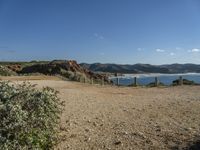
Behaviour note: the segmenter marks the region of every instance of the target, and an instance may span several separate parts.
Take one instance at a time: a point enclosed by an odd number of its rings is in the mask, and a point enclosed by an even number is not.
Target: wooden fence
[[[154,82],[151,82],[155,84],[154,85],[155,87],[159,86],[161,82],[160,81],[158,77],[154,77]],[[133,79],[133,83],[131,85],[136,87],[137,86],[139,85],[137,77],[134,77]],[[183,77],[181,76],[179,76],[178,81],[178,85],[181,85],[179,86],[183,85]],[[120,80],[121,78],[120,77],[116,77],[116,81],[115,85],[119,86],[122,85],[124,84],[120,84]]]
[[[161,83],[158,77],[154,77],[154,82],[152,82],[150,83],[154,85],[151,85],[157,87],[161,85],[162,81]],[[85,76],[82,80],[79,81],[85,83],[95,84],[94,79],[92,78],[88,80],[86,78]],[[124,84],[120,84],[120,79],[122,78],[117,76],[115,77],[116,79],[114,85],[118,86],[122,86]],[[138,78],[136,77],[133,78],[133,83],[131,85],[135,87],[139,86]],[[95,83],[97,84],[99,84],[103,86],[106,84],[110,84],[109,83],[105,83],[104,78],[102,78],[102,79]],[[181,85],[179,86],[183,85],[183,78],[181,75],[178,79],[178,85]]]

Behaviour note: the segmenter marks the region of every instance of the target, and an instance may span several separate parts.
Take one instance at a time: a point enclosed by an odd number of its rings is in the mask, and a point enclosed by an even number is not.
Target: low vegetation
[[[183,79],[183,85],[199,85],[193,81],[185,79]],[[172,84],[174,86],[176,86],[180,84],[180,81],[178,80],[174,80]]]
[[[58,124],[60,119],[59,117],[62,109],[62,103],[58,97],[56,91],[48,87],[44,88],[40,90],[36,89],[35,86],[28,83],[19,84],[15,85],[14,83],[4,82],[0,82],[0,116],[1,120],[0,121],[0,150],[23,149],[51,149],[58,140],[58,132],[59,126]]]
[[[88,83],[92,81],[91,80],[92,78],[95,83],[97,82],[98,83],[102,82],[102,79],[105,83],[109,83],[109,80],[107,75],[98,73],[95,73],[79,65],[76,61],[72,60],[55,60],[48,63],[35,64],[33,65],[22,67],[22,68],[18,73],[22,75],[27,74],[39,73],[41,74],[54,76],[55,75],[60,76],[65,79],[73,81],[86,82]]]
[[[149,87],[153,87],[162,86],[160,87],[165,86],[166,86],[164,83],[160,82],[156,85],[156,83],[154,82],[152,82],[148,84],[145,86]]]
[[[2,66],[0,66],[0,76],[8,76],[17,75],[17,73],[11,70],[6,67]]]

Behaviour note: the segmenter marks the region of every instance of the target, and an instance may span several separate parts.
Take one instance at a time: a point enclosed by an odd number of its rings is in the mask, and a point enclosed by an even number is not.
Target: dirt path
[[[65,101],[66,105],[64,112],[62,116],[61,128],[66,136],[62,143],[56,148],[62,150],[66,149],[77,150],[93,149],[112,150],[117,149],[121,150],[144,149],[181,149],[190,143],[190,147],[200,134],[200,86],[188,86],[164,88],[132,88],[104,87],[73,82],[62,81],[42,80],[39,81],[35,80],[30,82],[38,85],[39,87],[48,86],[55,88],[60,92],[60,97]]]
[[[4,80],[17,81],[22,81],[37,80],[61,80],[61,79],[55,76],[47,76],[43,75],[40,75],[36,76],[0,76],[0,80]]]

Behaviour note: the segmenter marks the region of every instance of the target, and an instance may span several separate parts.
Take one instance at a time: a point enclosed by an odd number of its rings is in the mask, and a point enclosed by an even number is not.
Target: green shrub
[[[2,66],[0,66],[0,76],[8,76],[17,75],[17,73],[11,70],[6,67]]]
[[[199,85],[193,81],[185,79],[183,79],[183,85]],[[174,86],[180,85],[179,81],[180,83],[179,78],[178,80],[174,80],[172,83],[173,87]]]
[[[156,87],[156,83],[154,82],[152,82],[146,85],[148,87]],[[159,81],[158,86],[165,86],[165,84],[161,82],[160,83]]]
[[[12,83],[6,82],[0,82],[0,150],[35,149],[51,149],[56,143],[58,139],[58,124],[60,113],[61,113],[62,103],[57,96],[58,93],[52,89],[48,87],[44,88],[40,90],[36,89],[35,86],[28,83],[18,84],[16,85]]]

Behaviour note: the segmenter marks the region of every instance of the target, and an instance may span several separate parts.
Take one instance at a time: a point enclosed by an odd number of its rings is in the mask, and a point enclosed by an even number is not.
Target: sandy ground
[[[199,149],[200,143],[200,91],[200,86],[187,86],[163,88],[129,88],[92,85],[66,81],[52,80],[47,79],[45,80],[32,80],[31,83],[36,84],[40,87],[47,86],[53,87],[60,92],[60,98],[65,101],[66,106],[62,115],[61,125],[61,129],[65,137],[62,142],[58,145],[56,149],[65,150],[65,149],[76,150],[116,150],[129,150],[150,149],[154,150],[167,149],[195,149]]]

